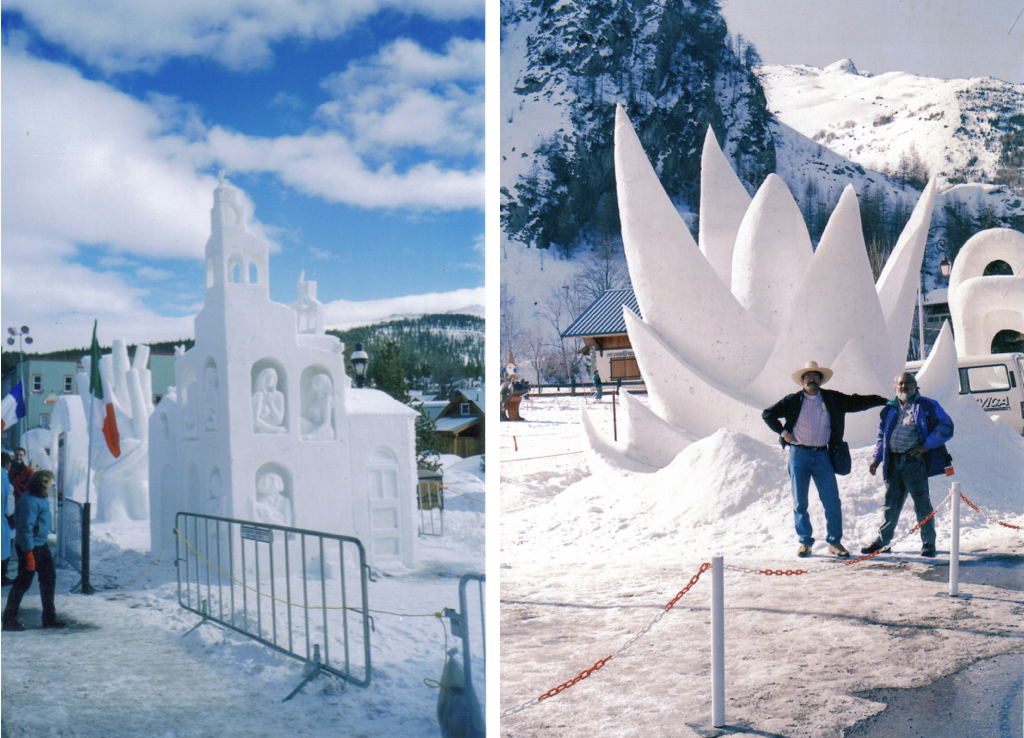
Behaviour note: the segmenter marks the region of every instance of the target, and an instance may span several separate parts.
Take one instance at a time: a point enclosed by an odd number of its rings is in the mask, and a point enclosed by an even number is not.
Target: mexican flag
[[[93,399],[93,412],[102,414],[103,421],[102,430],[108,449],[115,458],[120,456],[120,442],[114,407],[111,400],[105,400],[100,370],[101,353],[96,334],[98,320],[94,325],[91,347],[90,378],[90,393]]]
[[[0,426],[0,432],[12,426],[21,418],[25,417],[26,412],[22,382],[19,381],[8,395],[3,398],[2,403],[2,426]]]

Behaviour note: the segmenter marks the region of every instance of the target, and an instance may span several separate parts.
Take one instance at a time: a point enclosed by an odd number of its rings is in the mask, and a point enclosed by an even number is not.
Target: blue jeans
[[[912,497],[918,522],[929,516],[932,512],[926,468],[924,457],[907,454],[891,454],[886,481],[886,492],[884,506],[884,522],[879,531],[877,542],[886,547],[893,538],[905,500],[908,494]],[[934,547],[936,542],[936,531],[934,517],[920,528],[923,545]]]
[[[788,469],[791,479],[796,533],[801,544],[812,545],[814,541],[812,527],[808,511],[808,496],[810,480],[813,479],[825,512],[827,531],[827,543],[834,544],[842,541],[842,515],[838,487],[827,449],[815,450],[790,445]]]

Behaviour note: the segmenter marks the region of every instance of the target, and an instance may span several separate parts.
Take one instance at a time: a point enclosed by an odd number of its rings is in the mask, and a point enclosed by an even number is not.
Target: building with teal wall
[[[16,365],[14,370],[4,374],[2,381],[2,397],[10,393],[19,380],[23,382],[26,411],[26,416],[13,427],[4,431],[2,440],[5,448],[11,449],[20,445],[21,435],[28,430],[50,426],[51,412],[59,397],[77,393],[76,376],[82,369],[80,361],[70,360],[27,357]],[[155,405],[174,383],[174,355],[169,353],[151,353],[149,360]]]

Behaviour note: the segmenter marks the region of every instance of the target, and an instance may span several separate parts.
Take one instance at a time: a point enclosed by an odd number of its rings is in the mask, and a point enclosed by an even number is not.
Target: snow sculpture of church
[[[165,395],[150,419],[150,514],[153,550],[172,536],[177,512],[184,511],[290,526],[356,537],[363,542],[370,565],[415,564],[415,412],[379,390],[354,388],[345,370],[343,343],[324,333],[323,306],[316,299],[315,283],[299,279],[297,300],[287,306],[270,300],[268,245],[246,230],[237,191],[222,178],[214,193],[211,235],[205,249],[205,305],[195,320],[195,345],[187,351],[179,349],[175,363],[176,386]]]

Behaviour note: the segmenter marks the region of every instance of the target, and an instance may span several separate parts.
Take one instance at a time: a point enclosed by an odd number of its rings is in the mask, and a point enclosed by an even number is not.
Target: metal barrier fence
[[[320,532],[207,515],[178,512],[176,519],[178,597],[180,606],[203,617],[201,623],[211,621],[249,637],[277,651],[308,663],[305,680],[285,699],[289,699],[320,672],[327,672],[362,687],[369,686],[371,674],[370,635],[367,589],[368,571],[364,549],[359,539]]]
[[[485,615],[485,575],[467,574],[461,577],[459,587],[459,613],[445,607],[442,614],[450,619],[453,635],[462,639],[463,669],[465,684],[471,685],[476,695],[482,699],[485,694],[486,656]],[[478,654],[479,667],[477,680],[474,684],[472,663],[474,653]],[[471,599],[467,597],[467,588],[475,581],[476,596]],[[479,635],[472,631],[470,623],[476,621],[475,614],[479,618]]]
[[[55,517],[56,523],[57,543],[55,561],[56,566],[76,569],[81,574],[81,583],[71,591],[79,591],[83,594],[92,594],[95,590],[90,584],[90,534],[91,504],[79,502],[60,496],[57,501],[58,512]]]

